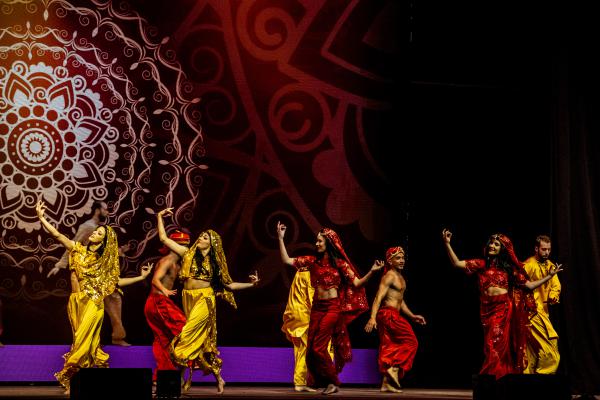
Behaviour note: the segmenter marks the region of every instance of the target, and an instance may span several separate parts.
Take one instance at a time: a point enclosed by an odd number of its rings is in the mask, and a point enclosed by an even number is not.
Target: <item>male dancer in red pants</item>
[[[371,316],[365,328],[365,332],[371,332],[373,328],[378,329],[380,341],[378,361],[380,371],[384,376],[381,388],[382,392],[401,392],[400,381],[411,367],[418,347],[418,343],[410,324],[400,313],[400,311],[412,321],[422,325],[426,323],[424,316],[413,314],[404,301],[404,294],[406,287],[406,282],[401,274],[405,264],[405,253],[401,246],[389,248],[386,253],[387,268],[381,279],[379,288],[372,306]]]

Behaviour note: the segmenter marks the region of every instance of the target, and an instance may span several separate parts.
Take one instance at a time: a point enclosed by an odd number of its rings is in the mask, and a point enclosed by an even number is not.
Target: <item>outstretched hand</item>
[[[255,269],[254,273],[249,275],[250,282],[255,286],[257,285],[260,280],[258,276],[258,273]]]
[[[164,216],[173,215],[173,209],[174,208],[170,207],[162,210],[157,213],[157,217],[161,217],[162,218]]]
[[[420,324],[421,325],[426,325],[426,321],[424,317],[420,315],[414,315],[412,318],[412,320],[416,323]]]
[[[285,235],[286,229],[287,229],[286,225],[285,225],[279,221],[277,223],[277,229],[278,237],[279,239],[283,239]]]
[[[46,207],[44,202],[42,200],[38,200],[37,204],[36,205],[36,209],[37,215],[39,219],[43,219]]]
[[[144,278],[145,278],[149,275],[152,270],[154,264],[153,263],[149,263],[141,267],[140,275]]]
[[[48,272],[47,277],[48,278],[56,274],[60,271],[60,268],[55,266]]]
[[[557,274],[559,272],[563,271],[562,264],[556,264],[550,269],[549,274],[549,275],[553,276]]]
[[[444,228],[442,232],[442,238],[445,243],[450,243],[451,238],[452,236],[452,232],[449,230]]]
[[[377,271],[381,269],[385,266],[385,262],[381,260],[375,260],[371,268],[371,271]]]

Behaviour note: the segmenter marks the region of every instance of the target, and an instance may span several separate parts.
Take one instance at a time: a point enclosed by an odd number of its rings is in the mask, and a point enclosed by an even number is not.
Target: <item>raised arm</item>
[[[91,234],[97,227],[97,225],[92,225],[87,223],[83,223],[79,225],[76,233],[72,240],[74,242],[79,242],[86,245],[88,238]],[[49,272],[47,275],[47,277],[57,274],[60,270],[68,267],[69,255],[70,251],[66,250],[58,261],[55,265]],[[119,255],[121,255],[120,248],[119,249]]]
[[[401,310],[408,318],[417,323],[421,325],[425,325],[427,323],[426,322],[425,318],[421,315],[417,315],[411,312],[411,311],[408,307],[404,299],[401,305]]]
[[[379,287],[372,305],[371,314],[369,319],[365,327],[365,332],[371,332],[374,328],[377,329],[376,316],[378,312],[382,302],[393,280],[392,276],[386,273],[381,280]]]
[[[167,297],[176,294],[178,290],[172,289],[168,289],[162,284],[162,279],[166,274],[172,262],[167,261],[163,258],[158,262],[157,267],[153,276],[152,283],[153,286]]]
[[[173,215],[172,208],[167,208],[162,210],[157,213],[157,229],[160,241],[171,250],[177,254],[182,257],[188,249],[188,247],[179,244],[174,241],[167,236],[164,226],[163,215]]]
[[[383,268],[385,264],[384,261],[378,260],[376,260],[367,274],[366,274],[361,278],[354,277],[353,281],[352,282],[353,286],[357,287],[361,287],[362,286],[370,279],[374,272],[379,270]]]
[[[233,282],[227,285],[225,285],[228,289],[233,291],[236,290],[240,290],[249,288],[257,286],[260,279],[259,279],[257,271],[253,272],[255,273],[249,275],[250,280],[251,281],[246,283],[238,282]]]
[[[37,215],[43,227],[63,245],[67,250],[71,250],[74,246],[75,242],[59,232],[56,228],[47,221],[44,215],[45,211],[45,203],[41,200],[36,204],[36,209]]]
[[[442,231],[442,238],[448,255],[451,262],[453,266],[460,268],[465,268],[467,263],[463,260],[459,260],[459,259],[453,250],[450,243],[452,234],[447,228]]]
[[[294,264],[295,259],[290,257],[289,256],[284,242],[284,238],[287,227],[285,225],[278,221],[277,225],[277,229],[279,245],[281,259],[283,263],[291,266]]]
[[[150,273],[152,269],[153,265],[152,263],[148,263],[147,265],[142,266],[140,275],[136,277],[127,278],[123,278],[119,277],[118,284],[118,286],[122,287],[127,286],[140,281],[144,280]]]
[[[527,281],[525,284],[526,287],[531,290],[535,289],[543,284],[549,280],[559,272],[562,271],[562,264],[557,264],[550,269],[549,273],[545,277],[535,281]]]

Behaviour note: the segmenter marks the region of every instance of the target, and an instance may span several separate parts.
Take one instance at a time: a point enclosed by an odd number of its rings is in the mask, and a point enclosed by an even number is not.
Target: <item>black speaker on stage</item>
[[[473,375],[473,400],[533,400],[537,399],[550,400],[570,400],[571,398],[568,382],[564,376],[560,375],[518,374],[509,374],[496,381],[495,376],[487,375]]]
[[[174,370],[157,370],[157,374],[156,391],[157,398],[164,399],[175,399],[181,397],[181,375],[180,371]]]
[[[152,399],[152,370],[149,368],[85,368],[78,371],[71,380],[70,391],[70,398],[78,400],[133,399],[148,400]]]
[[[473,400],[500,400],[498,396],[497,389],[497,383],[495,377],[492,375],[473,375],[472,379],[473,389]]]

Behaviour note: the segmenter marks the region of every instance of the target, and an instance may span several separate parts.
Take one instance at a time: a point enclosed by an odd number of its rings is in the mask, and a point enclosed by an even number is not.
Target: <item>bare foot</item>
[[[226,383],[220,375],[218,376],[217,377],[217,394],[223,394],[224,390],[225,383]]]
[[[393,386],[389,384],[387,377],[388,376],[384,376],[382,384],[380,390],[381,392],[385,392],[402,393],[402,390]]]
[[[321,394],[328,395],[335,393],[339,391],[339,387],[333,384],[329,384],[326,389]]]
[[[70,398],[70,389],[66,389],[63,394],[66,396],[69,396]]]
[[[122,346],[123,347],[127,347],[131,346],[131,344],[123,340],[113,340],[112,343],[114,345]]]
[[[294,390],[297,392],[316,392],[316,389],[310,388],[309,386],[303,385],[295,385]]]
[[[400,383],[398,377],[398,368],[396,367],[391,367],[386,370],[387,378],[388,378],[387,382],[392,385],[399,389],[401,388]]]

